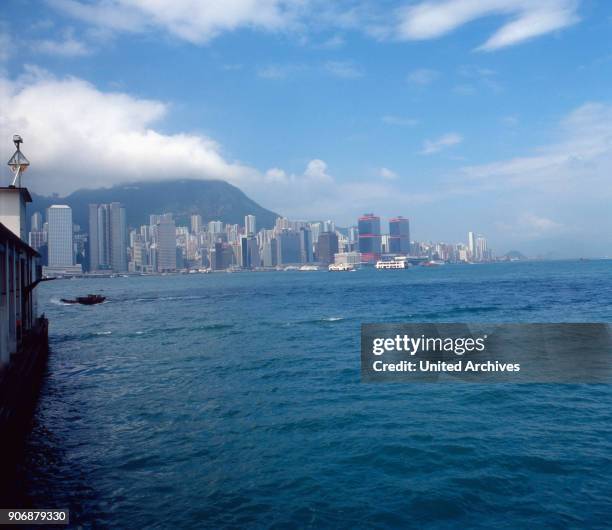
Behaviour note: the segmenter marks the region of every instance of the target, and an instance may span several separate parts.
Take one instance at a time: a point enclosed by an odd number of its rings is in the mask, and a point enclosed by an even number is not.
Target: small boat
[[[66,299],[62,298],[61,300],[63,303],[72,304],[93,305],[101,303],[105,301],[106,297],[96,294],[88,294],[90,295],[79,297],[74,298],[76,299]]]

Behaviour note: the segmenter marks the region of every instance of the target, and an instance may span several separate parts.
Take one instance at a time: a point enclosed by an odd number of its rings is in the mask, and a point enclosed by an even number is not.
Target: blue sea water
[[[24,473],[28,497],[34,506],[70,508],[73,523],[104,528],[348,528],[385,527],[472,528],[608,528],[612,517],[612,387],[607,385],[361,384],[359,334],[361,323],[416,321],[465,322],[612,322],[612,261],[584,262],[575,261],[416,268],[406,271],[363,270],[354,273],[290,272],[193,275],[52,281],[38,287],[41,307],[50,319],[51,350],[49,369],[27,449]],[[62,305],[59,298],[101,291],[109,301],[94,307]]]

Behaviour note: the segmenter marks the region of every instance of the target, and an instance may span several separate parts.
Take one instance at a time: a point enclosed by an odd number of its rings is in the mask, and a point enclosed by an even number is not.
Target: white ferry
[[[315,265],[304,265],[299,268],[300,271],[318,271],[319,269],[319,267]]]
[[[405,260],[400,260],[384,261],[380,260],[376,262],[375,268],[380,270],[403,269],[407,268]]]
[[[353,265],[351,264],[342,263],[338,264],[330,264],[328,268],[329,271],[334,272],[344,272],[351,271],[355,270]]]

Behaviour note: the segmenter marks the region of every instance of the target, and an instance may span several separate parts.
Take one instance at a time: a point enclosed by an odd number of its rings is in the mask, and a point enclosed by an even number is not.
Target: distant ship
[[[96,294],[91,294],[81,297],[77,297],[74,299],[66,299],[62,298],[61,300],[63,303],[72,304],[93,305],[101,303],[105,301],[106,297]]]
[[[354,271],[355,269],[353,265],[351,264],[342,263],[338,264],[330,264],[328,268],[329,271],[334,272],[343,272]]]

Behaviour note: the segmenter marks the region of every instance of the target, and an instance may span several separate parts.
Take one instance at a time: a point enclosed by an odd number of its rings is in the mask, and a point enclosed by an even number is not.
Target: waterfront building
[[[409,219],[400,216],[389,220],[389,243],[388,252],[393,253],[406,255],[410,254],[410,234]]]
[[[127,271],[127,231],[126,210],[121,204],[117,202],[110,203],[110,249],[111,267],[114,272],[123,272]]]
[[[70,274],[81,273],[81,266],[75,266],[74,257],[73,232],[72,209],[66,205],[51,205],[47,211],[48,235],[48,266],[46,270],[46,275]]]
[[[381,251],[381,243],[380,218],[371,213],[362,215],[358,220],[359,242],[359,249],[364,263],[375,263],[380,259]]]
[[[157,271],[162,272],[175,271],[177,267],[176,256],[177,258],[176,230],[175,223],[171,214],[165,214],[159,217],[159,221],[156,226],[157,234]]]
[[[278,254],[277,245],[277,241],[275,238],[271,238],[263,243],[262,248],[262,256],[263,266],[268,268],[272,267],[276,267],[278,263],[277,258]]]
[[[468,231],[468,251],[469,259],[471,260],[475,260],[476,254],[475,237],[474,232],[470,231],[469,233]]]
[[[353,251],[348,252],[336,253],[334,256],[334,263],[337,265],[351,265],[356,267],[360,265],[362,258],[360,253]]]
[[[328,265],[334,262],[334,256],[339,252],[338,243],[338,235],[334,232],[323,232],[319,237],[317,244],[317,261],[324,265]]]
[[[255,268],[260,266],[259,248],[256,237],[242,237],[240,246],[241,256],[240,262],[243,269],[248,269]]]
[[[312,234],[311,230],[307,227],[301,227],[299,231],[300,237],[300,257],[302,263],[313,263],[313,251]]]
[[[289,230],[283,230],[277,234],[277,265],[296,264],[301,263],[301,241],[300,233]]]

